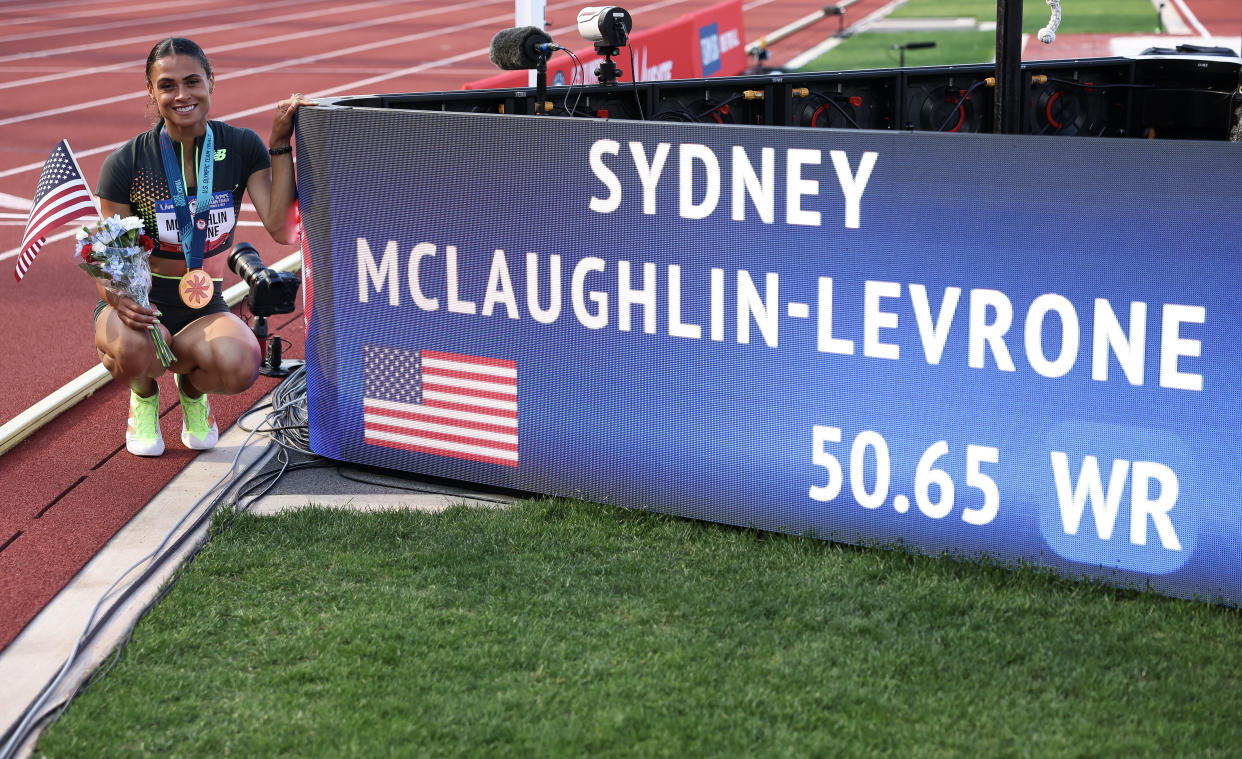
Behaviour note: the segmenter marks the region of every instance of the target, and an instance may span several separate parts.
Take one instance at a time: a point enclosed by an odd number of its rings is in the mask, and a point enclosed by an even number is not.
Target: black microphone
[[[561,47],[553,43],[551,37],[545,32],[533,26],[528,26],[502,30],[493,37],[490,50],[490,59],[499,68],[507,70],[535,69],[539,67],[540,59]]]

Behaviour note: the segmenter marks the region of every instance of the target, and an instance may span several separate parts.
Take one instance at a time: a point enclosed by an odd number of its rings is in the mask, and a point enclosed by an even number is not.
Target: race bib
[[[208,224],[205,252],[210,253],[224,242],[235,226],[235,214],[232,193],[228,191],[220,191],[213,194]],[[177,220],[174,205],[171,199],[156,201],[155,208],[159,242],[161,250],[182,251],[177,228]],[[192,196],[187,200],[192,216],[196,211],[196,200]]]

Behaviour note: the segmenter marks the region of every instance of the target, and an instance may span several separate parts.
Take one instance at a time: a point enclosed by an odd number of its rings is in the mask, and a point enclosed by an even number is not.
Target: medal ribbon
[[[203,262],[212,195],[214,164],[214,139],[210,125],[206,125],[198,169],[195,213],[191,216],[181,164],[173,148],[173,143],[165,128],[159,131],[159,141],[166,177],[171,193],[179,231],[179,236],[188,271],[201,268]]]

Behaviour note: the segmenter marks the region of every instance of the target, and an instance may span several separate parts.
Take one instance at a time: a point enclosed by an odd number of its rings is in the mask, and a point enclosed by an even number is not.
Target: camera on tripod
[[[296,307],[296,297],[300,284],[299,278],[291,272],[277,271],[266,266],[255,248],[247,242],[238,242],[228,257],[228,267],[250,287],[246,300],[248,310],[255,316],[267,316],[284,313],[291,313]]]
[[[276,337],[269,343],[267,316],[293,312],[296,307],[296,298],[300,285],[300,278],[295,273],[278,271],[266,266],[254,246],[245,242],[238,242],[227,258],[228,267],[250,287],[245,300],[247,308],[256,319],[252,329],[263,353],[264,359],[259,371],[266,376],[285,377],[290,371],[282,367],[281,338]]]
[[[618,6],[594,6],[585,8],[578,12],[577,21],[579,31],[585,39],[594,43],[595,52],[604,58],[601,64],[594,72],[599,82],[606,85],[616,84],[617,80],[623,73],[614,63],[612,56],[619,55],[620,48],[628,44],[628,37],[633,25],[632,17],[625,9]]]

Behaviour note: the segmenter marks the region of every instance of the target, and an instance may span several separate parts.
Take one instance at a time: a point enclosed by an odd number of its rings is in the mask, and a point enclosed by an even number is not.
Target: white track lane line
[[[5,21],[6,27],[11,28],[21,25],[36,23],[62,23],[69,20],[90,19],[88,18],[116,16],[118,12],[116,6],[110,5],[88,9],[80,7],[75,4],[71,5],[72,11],[62,15],[46,14],[29,16]],[[125,13],[141,13],[154,10],[165,10],[169,7],[167,2],[161,1],[142,5],[126,4],[123,9]],[[200,2],[200,6],[204,7],[213,3],[217,5],[227,3],[227,0],[212,0],[212,3]],[[13,41],[13,36],[0,37],[0,41]],[[31,10],[43,10],[51,6],[40,6]],[[14,12],[11,8],[8,12]]]
[[[320,27],[310,30],[263,38],[264,45],[338,33],[354,29],[386,24],[398,20],[406,20],[463,8],[471,8],[496,2],[496,0],[476,0],[445,8],[420,11],[363,22],[354,22],[331,27]],[[65,76],[64,71],[20,80],[0,83],[0,90],[52,81],[62,80]],[[75,76],[112,72],[139,67],[140,62],[136,60],[73,71]],[[349,12],[394,4],[403,5],[406,0],[375,0],[350,6],[339,6],[330,13]],[[255,43],[251,39],[223,45],[211,46],[208,52],[209,57],[222,52],[253,48]],[[273,19],[264,19],[264,24],[280,23],[321,17],[326,14],[312,12],[295,14]],[[212,28],[192,31],[196,36]],[[241,24],[245,28],[251,28],[255,24]]]
[[[1186,22],[1194,31],[1198,36],[1207,37],[1211,36],[1209,32],[1189,8],[1184,0],[1171,0]]]
[[[23,52],[0,57],[0,63],[49,57],[97,49],[98,41],[64,47]],[[215,33],[249,29],[261,24],[252,19],[244,21],[234,22],[205,27],[189,27],[166,33],[162,36],[186,36],[191,34],[198,36]],[[371,25],[402,18],[432,15],[483,5],[499,4],[497,0],[475,0],[445,7],[415,11],[374,21]],[[262,20],[263,25],[322,18],[326,14],[340,12],[317,9]],[[348,12],[386,5],[407,5],[401,0],[374,0],[343,7],[343,11]],[[108,42],[113,46],[149,42],[153,35],[145,34]],[[311,34],[319,35],[336,33],[336,27],[312,30]],[[262,44],[267,44],[269,37],[261,37]],[[259,40],[253,40],[246,44],[253,46]]]
[[[75,226],[74,228],[49,236],[45,239],[45,246],[49,243],[57,242],[74,236],[78,230]],[[0,254],[0,262],[9,259],[19,254],[22,249],[19,247]]]
[[[9,13],[22,12],[27,13],[47,11],[51,9],[68,7],[74,9],[75,15],[82,15],[85,11],[80,8],[85,4],[80,0],[61,0],[57,2],[43,2],[38,0],[22,5],[14,4],[10,5],[6,0],[0,0],[0,5],[9,6],[4,9]],[[113,2],[99,2],[94,5],[102,6],[91,12],[97,15],[112,15],[118,13],[118,4]],[[120,4],[122,9],[127,11],[134,6]]]
[[[295,59],[287,59],[275,65],[267,65],[218,74],[215,78],[216,82],[259,74],[371,50],[382,47],[401,44],[492,23],[493,19],[479,19],[465,24],[355,46]],[[24,114],[0,120],[0,126],[30,121],[129,100],[135,100],[147,95],[144,89],[28,114]],[[371,25],[378,25],[400,18],[434,15],[448,9],[437,11],[420,11],[367,23]],[[452,10],[494,4],[495,0],[475,0],[471,2],[450,6]],[[292,35],[296,38],[337,32],[336,28]],[[254,42],[244,42],[230,47],[253,46]],[[6,172],[0,172],[0,177],[11,175]],[[77,155],[90,155],[88,151]],[[266,37],[264,43],[271,41]]]
[[[474,0],[443,9],[418,11],[368,21],[343,24],[332,27],[319,27],[309,30],[262,38],[265,45],[315,37],[363,28],[388,24],[393,22],[434,15],[450,10],[471,9],[478,6],[491,4],[497,0]],[[90,75],[137,68],[141,63],[137,60],[74,71],[75,76]],[[0,84],[0,90],[20,86],[24,86],[65,79],[64,71]],[[252,49],[256,43],[252,40],[245,40],[225,45],[211,46],[207,51],[209,58],[219,53],[240,49]],[[401,0],[381,0],[349,7],[348,10],[358,10],[379,5],[387,5],[404,2]],[[302,14],[295,14],[298,18],[291,16],[281,20],[302,20]],[[264,24],[276,22],[267,19]],[[217,79],[226,78],[218,75]],[[199,30],[193,33],[198,36]]]
[[[1,43],[81,33],[98,34],[108,29],[121,28],[131,28],[136,25],[131,17],[124,20],[106,21],[78,27],[59,26],[53,30],[41,30],[0,36]],[[186,12],[156,17],[142,18],[142,24],[165,25],[176,22],[182,23],[190,19],[221,14],[221,9],[216,9]],[[22,23],[48,23],[61,24],[74,16],[54,17],[33,18],[6,22],[6,28],[13,28]],[[169,9],[169,4],[165,2],[146,6],[126,7],[123,13],[132,14],[153,9],[164,10]],[[279,0],[263,8],[303,4],[305,0]]]
[[[831,50],[846,40],[845,36],[830,35],[827,39],[819,44],[788,60],[783,67],[790,69],[798,69]],[[886,17],[899,7],[905,4],[908,0],[893,0],[847,28],[851,35],[865,31],[869,26]]]
[[[28,212],[33,203],[31,199],[12,195],[0,192],[0,207],[4,208],[20,210]]]
[[[403,37],[377,41],[294,59],[288,59],[275,66],[266,65],[237,70],[217,75],[215,81],[220,82],[302,65],[390,46],[406,44],[431,37],[435,37],[493,23],[493,19],[478,19],[465,24],[417,33]],[[0,126],[26,122],[115,103],[141,99],[148,92],[144,89],[32,113],[1,119]],[[389,17],[388,21],[403,20],[410,16],[428,15],[429,11],[419,11],[411,14],[402,14],[397,17]],[[476,0],[473,2],[460,4],[453,9],[464,6],[491,5],[495,0]],[[381,25],[384,21],[369,22],[369,25]],[[316,31],[317,36],[328,31]]]
[[[269,73],[274,70],[316,61],[435,36],[494,23],[496,18],[486,18],[456,26],[358,46],[341,50],[298,59],[290,59],[273,65],[245,70],[219,76],[217,80],[258,73]],[[489,54],[489,48],[482,48],[455,56],[344,84],[329,90],[312,93],[322,96],[353,90],[372,84],[437,68]],[[219,116],[218,120],[228,121],[273,109],[273,104],[265,104],[257,107]],[[41,170],[44,162],[37,162],[0,171],[0,179],[31,171]],[[129,140],[123,140],[110,144],[75,152],[79,158],[112,151]],[[642,12],[682,4],[688,0],[665,0],[640,7],[635,12]],[[547,6],[551,11],[580,6],[582,0],[578,0]],[[146,94],[144,90],[105,100],[114,102],[129,98],[138,98]],[[57,110],[64,113],[90,104],[81,104],[77,106]],[[571,25],[554,31],[560,33],[576,28]]]

